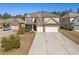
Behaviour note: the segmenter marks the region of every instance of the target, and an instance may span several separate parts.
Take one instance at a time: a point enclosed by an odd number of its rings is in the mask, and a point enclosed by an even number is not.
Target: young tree
[[[0,13],[0,17],[1,19],[1,15]]]
[[[73,11],[71,7],[69,11],[70,12],[72,12]]]
[[[27,13],[24,13],[22,18],[23,18],[24,21],[25,19],[25,15],[26,17]]]
[[[23,15],[17,15],[14,17],[23,19]]]
[[[79,7],[77,10],[77,13],[79,13]]]
[[[7,13],[5,13],[0,17],[4,19],[11,18],[11,15]]]

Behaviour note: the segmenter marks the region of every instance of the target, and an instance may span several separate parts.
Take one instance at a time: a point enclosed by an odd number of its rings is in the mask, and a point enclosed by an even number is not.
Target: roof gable
[[[20,23],[24,23],[24,20],[20,18],[10,18],[8,19],[10,23],[12,21],[14,20]]]
[[[59,16],[54,14],[48,13],[35,13],[31,14],[28,14],[32,16],[30,17],[42,17],[47,18],[52,17],[59,18]],[[26,17],[27,17],[27,16],[26,15]]]

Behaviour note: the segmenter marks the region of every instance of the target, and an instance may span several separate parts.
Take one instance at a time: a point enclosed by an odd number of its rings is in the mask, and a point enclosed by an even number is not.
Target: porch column
[[[34,28],[33,27],[34,27],[32,23],[32,32],[33,30],[34,32]]]

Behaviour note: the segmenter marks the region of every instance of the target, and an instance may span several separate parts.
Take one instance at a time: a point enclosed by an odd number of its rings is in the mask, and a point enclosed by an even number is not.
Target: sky
[[[40,11],[44,10],[43,11],[53,12],[51,11],[58,11],[69,10],[71,7],[73,11],[76,11],[78,7],[79,9],[79,3],[0,3],[0,12],[1,14],[8,13],[12,15],[15,15],[27,13],[32,13]]]

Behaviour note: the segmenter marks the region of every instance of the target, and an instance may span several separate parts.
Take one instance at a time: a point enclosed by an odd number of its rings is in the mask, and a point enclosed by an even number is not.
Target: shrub
[[[61,30],[63,27],[60,27]]]
[[[13,48],[19,48],[20,46],[20,40],[19,36],[15,36],[11,35],[10,38],[10,40],[13,46]]]
[[[1,30],[3,27],[0,27]]]
[[[10,50],[12,49],[12,45],[10,41],[9,42],[8,38],[3,37],[2,43],[2,47],[3,47],[5,51]]]
[[[68,30],[71,31],[73,30],[73,25],[71,23]]]
[[[24,27],[20,25],[19,28],[18,33],[20,34],[24,34],[26,31],[25,27]]]
[[[3,38],[2,42],[1,40],[2,46],[6,52],[7,51],[12,49],[16,49],[20,47],[20,40],[19,36],[10,35],[10,37],[6,38],[8,37],[3,37],[2,40]]]
[[[73,27],[71,27],[70,26],[69,31],[72,31],[73,29]]]

